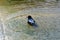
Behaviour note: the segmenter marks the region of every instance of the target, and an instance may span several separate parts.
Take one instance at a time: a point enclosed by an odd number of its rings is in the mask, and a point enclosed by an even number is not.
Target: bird
[[[28,22],[27,23],[32,26],[36,25],[35,24],[35,21],[29,14],[28,18]]]

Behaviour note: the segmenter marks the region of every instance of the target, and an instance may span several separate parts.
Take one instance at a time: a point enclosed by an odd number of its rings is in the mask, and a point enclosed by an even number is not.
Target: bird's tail
[[[38,26],[35,22],[33,25],[34,28],[37,28]]]

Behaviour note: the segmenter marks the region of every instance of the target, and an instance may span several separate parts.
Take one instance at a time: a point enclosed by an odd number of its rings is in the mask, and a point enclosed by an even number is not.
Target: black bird
[[[32,26],[36,25],[35,24],[35,21],[29,14],[28,19],[28,24]]]

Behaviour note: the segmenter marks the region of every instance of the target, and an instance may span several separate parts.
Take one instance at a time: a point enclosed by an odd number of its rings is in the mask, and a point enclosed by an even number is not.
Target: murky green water
[[[12,5],[10,4],[9,6],[9,3],[7,3],[7,1],[2,0],[4,1],[1,0],[2,5],[1,3],[0,6],[1,4],[0,9],[0,16],[1,20],[4,25],[3,26],[4,30],[4,34],[5,40],[60,40],[60,16],[59,12],[60,14],[60,9],[59,8],[55,8],[55,5],[55,1],[54,3],[52,2],[53,3],[48,3],[47,2],[47,6],[45,3],[41,3],[43,4],[39,6],[37,2],[36,6],[33,2],[32,5],[28,4],[24,4],[20,5],[22,4],[16,5]],[[34,19],[38,25],[38,26],[39,27],[35,28],[27,24],[27,16],[30,15],[34,18]],[[53,8],[51,8],[51,4],[52,4],[52,6],[54,6]],[[12,1],[12,3],[13,3],[13,2]],[[5,3],[5,4],[4,5],[4,3]],[[10,7],[10,5],[11,5],[11,6]],[[42,8],[41,9],[41,7],[42,7]],[[26,8],[26,9],[25,10],[25,8]]]
[[[40,27],[35,28],[27,24],[27,20],[26,15],[24,18],[19,16],[18,18],[8,19],[10,20],[5,21],[5,27],[6,25],[5,34],[7,38],[6,40],[11,40],[9,39],[14,40],[41,40],[39,39],[44,40],[59,40],[60,35],[59,37],[60,33],[59,35],[60,31],[59,33],[60,28],[59,25],[60,27],[59,23],[60,25],[59,21],[60,22],[59,18],[56,14],[56,16],[49,16],[51,17],[47,16],[40,16],[36,15],[38,16],[34,15],[33,17],[36,21],[39,26]],[[32,13],[32,15],[33,15],[33,14]]]

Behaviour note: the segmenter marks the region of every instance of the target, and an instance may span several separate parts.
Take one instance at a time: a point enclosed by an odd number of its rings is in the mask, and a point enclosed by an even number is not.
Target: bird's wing
[[[34,23],[34,20],[32,19],[29,20],[30,23]]]

